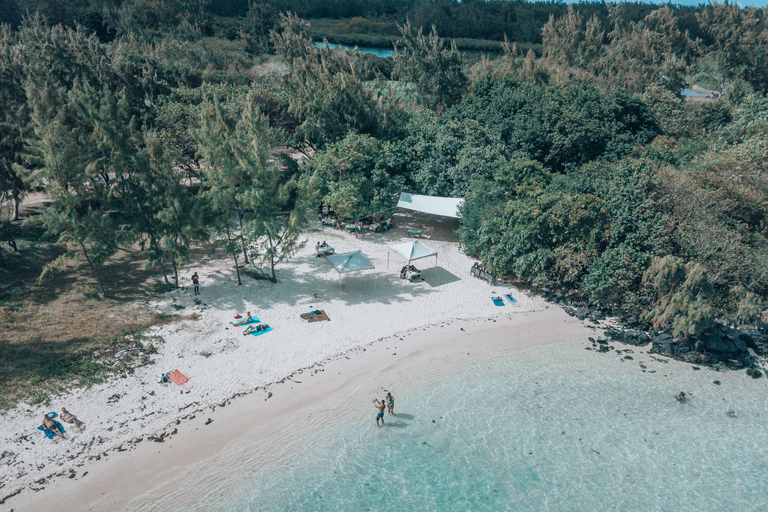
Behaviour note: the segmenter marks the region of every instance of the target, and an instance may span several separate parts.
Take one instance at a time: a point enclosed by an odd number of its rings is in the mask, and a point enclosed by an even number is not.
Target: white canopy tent
[[[436,215],[455,218],[459,218],[458,208],[464,202],[464,198],[451,198],[411,194],[402,192],[400,196],[397,206],[403,208]]]
[[[409,264],[413,261],[433,256],[435,257],[435,267],[437,263],[438,252],[430,248],[418,241],[410,241],[405,243],[389,246],[390,250],[396,253],[406,260]],[[389,252],[388,254],[388,266],[389,264]]]
[[[361,251],[356,251],[326,256],[326,260],[336,269],[339,274],[363,270],[374,269],[375,267]]]

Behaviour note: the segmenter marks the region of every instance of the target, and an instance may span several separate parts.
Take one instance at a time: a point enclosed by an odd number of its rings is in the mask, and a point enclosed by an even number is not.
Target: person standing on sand
[[[394,410],[394,398],[389,391],[386,396],[387,408],[388,412],[390,415],[394,415],[393,408]]]
[[[194,295],[198,295],[200,294],[199,287],[199,277],[197,273],[198,272],[194,272],[191,278],[192,280],[193,285],[194,289]]]
[[[381,425],[384,425],[384,410],[386,406],[385,400],[379,401],[378,399],[374,399],[374,405],[378,410],[376,418],[376,423],[378,427],[381,419]]]

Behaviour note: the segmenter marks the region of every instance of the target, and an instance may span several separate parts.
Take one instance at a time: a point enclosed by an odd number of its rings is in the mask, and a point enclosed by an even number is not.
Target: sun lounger
[[[177,369],[167,375],[170,380],[178,385],[184,384],[190,380],[189,378],[180,372]]]
[[[258,336],[272,330],[272,327],[270,326],[263,330],[250,333],[249,334],[253,336]]]
[[[505,294],[504,296],[510,304],[515,303],[517,302],[515,298],[513,297],[511,293],[507,293],[509,294]]]
[[[324,310],[318,310],[308,313],[304,313],[300,315],[300,318],[306,320],[310,323],[328,320],[329,322],[330,318],[327,315]]]
[[[58,435],[47,429],[42,425],[40,425],[37,429],[43,432],[46,437],[50,439],[53,439]],[[58,427],[62,433],[66,433],[65,429],[63,427],[60,422],[56,421],[56,423]]]
[[[504,301],[497,297],[492,297],[492,299],[493,303],[497,306],[505,306]]]

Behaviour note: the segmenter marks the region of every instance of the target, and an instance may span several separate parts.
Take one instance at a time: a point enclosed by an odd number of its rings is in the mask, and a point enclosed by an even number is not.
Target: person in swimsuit
[[[266,330],[269,326],[270,325],[264,324],[259,324],[252,326],[248,327],[244,333],[244,335],[261,332]]]
[[[677,402],[686,403],[686,400],[685,393],[681,391],[679,395],[676,396],[676,399],[679,401]]]
[[[376,418],[376,423],[378,427],[380,420],[382,425],[384,425],[384,410],[386,406],[385,400],[379,401],[378,399],[374,399],[374,405],[378,410]]]
[[[389,414],[392,415],[394,414],[393,410],[394,408],[394,398],[389,391],[386,396],[387,409]]]
[[[79,420],[76,416],[70,413],[67,409],[63,407],[60,416],[61,420],[67,423],[74,424],[77,429],[81,429],[85,424]]]
[[[50,418],[48,414],[45,414],[42,424],[43,428],[50,432],[54,433],[62,438],[67,439],[64,435],[58,425],[57,422]]]
[[[247,311],[246,318],[238,322],[233,323],[234,326],[241,326],[251,322],[252,321],[252,317],[249,311],[248,313]]]

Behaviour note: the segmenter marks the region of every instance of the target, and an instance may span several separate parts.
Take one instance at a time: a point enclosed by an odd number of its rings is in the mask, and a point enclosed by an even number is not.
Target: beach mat
[[[253,336],[258,336],[267,332],[270,332],[272,329],[271,325],[269,328],[268,326],[265,330],[251,333],[248,333]]]
[[[43,432],[45,436],[49,439],[54,439],[58,435],[54,433],[45,429],[42,424],[36,428]],[[57,426],[58,426],[62,433],[66,433],[65,429],[63,427],[60,422],[56,421]]]
[[[252,314],[252,318],[250,322],[244,323],[238,326],[239,327],[244,327],[246,326],[260,323],[260,319],[257,316],[253,315]],[[234,322],[233,325],[235,324]]]
[[[309,323],[330,320],[330,319],[327,315],[324,310],[319,310],[319,314],[314,312],[310,313],[304,313],[300,315],[300,319],[301,318],[308,321]]]
[[[189,378],[180,372],[177,369],[167,375],[170,380],[178,385],[184,384],[190,380]]]
[[[504,306],[504,301],[499,299],[495,297],[492,297],[492,299],[493,303],[497,306]]]
[[[509,294],[505,294],[504,296],[510,304],[515,303],[517,302],[515,298],[513,297],[511,293],[507,293]]]

